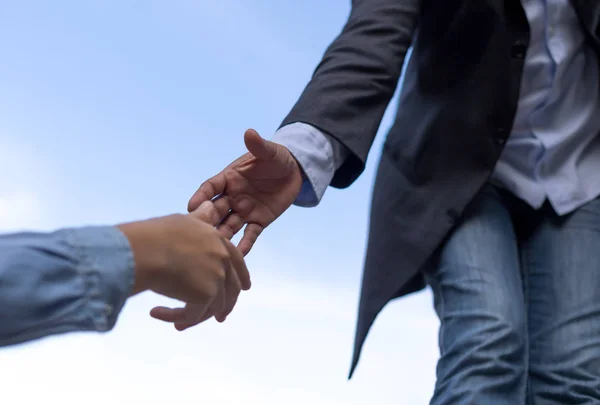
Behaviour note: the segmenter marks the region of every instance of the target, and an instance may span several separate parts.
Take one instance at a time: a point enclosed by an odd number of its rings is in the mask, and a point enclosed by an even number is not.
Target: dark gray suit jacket
[[[352,153],[336,173],[331,186],[342,188],[349,186],[361,173],[384,112],[396,88],[407,51],[412,45],[413,53],[408,65],[395,122],[385,141],[373,192],[369,234],[351,375],[356,367],[364,340],[376,316],[390,300],[422,289],[424,285],[422,274],[427,262],[460,217],[463,210],[490,176],[510,133],[516,111],[524,59],[529,39],[529,26],[520,0],[353,0],[351,13],[343,30],[329,47],[300,98],[282,124],[305,121],[336,139]],[[600,0],[572,0],[593,46],[600,50]]]

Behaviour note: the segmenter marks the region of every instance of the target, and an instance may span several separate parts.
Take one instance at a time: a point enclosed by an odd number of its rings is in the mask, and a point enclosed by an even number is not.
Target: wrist
[[[148,224],[149,221],[141,221],[122,224],[116,227],[127,237],[133,254],[134,264],[134,283],[131,295],[135,295],[144,291],[152,289],[152,281],[159,270],[165,267],[164,263],[166,262],[164,251],[164,245],[157,240],[156,235],[156,230]]]

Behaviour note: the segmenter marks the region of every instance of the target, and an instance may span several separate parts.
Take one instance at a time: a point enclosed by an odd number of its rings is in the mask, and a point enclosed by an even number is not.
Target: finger
[[[237,274],[236,270],[231,266],[229,267],[230,272],[227,277],[226,288],[226,304],[224,310],[220,313],[216,314],[215,317],[218,322],[224,322],[233,309],[238,299],[239,294],[241,290],[241,283]]]
[[[203,304],[191,303],[187,303],[185,309],[185,313],[181,320],[177,321],[174,326],[177,330],[182,331],[188,328],[196,325],[208,319],[214,315],[210,308]]]
[[[225,283],[221,287],[210,308],[212,312],[216,317],[216,315],[224,312],[226,307],[227,301],[226,290],[227,280],[229,276],[230,270],[226,268],[226,276]]]
[[[214,316],[214,314],[210,307],[203,316],[198,320],[194,322],[186,323],[188,322],[176,322],[174,325],[175,329],[179,331],[183,331],[206,321],[212,317]]]
[[[192,212],[196,210],[204,201],[209,201],[216,197],[224,192],[226,185],[226,179],[223,171],[215,176],[207,180],[203,183],[201,185],[191,198],[188,204],[188,212]]]
[[[181,308],[156,307],[151,310],[150,314],[153,318],[170,323],[200,323],[200,321],[208,311],[209,307],[205,304],[188,303],[185,307]]]
[[[209,310],[209,306],[205,304],[193,303],[187,303],[184,310],[184,314],[183,321],[187,323],[194,323],[199,321],[205,314]]]
[[[250,275],[243,257],[242,253],[232,245],[228,240],[222,239],[223,242],[228,251],[231,260],[231,264],[233,267],[241,284],[241,288],[244,290],[248,290],[251,286],[251,282]]]
[[[245,222],[240,216],[240,215],[232,211],[223,221],[223,222],[218,225],[217,229],[228,239],[230,239],[241,230],[245,223]]]
[[[175,322],[185,322],[185,308],[170,308],[159,306],[154,308],[150,312],[150,316],[156,319],[166,322],[174,323]]]
[[[244,234],[238,245],[238,248],[243,256],[245,256],[249,253],[253,246],[256,241],[264,229],[264,227],[256,223],[252,223],[247,225],[244,231]]]
[[[277,152],[277,145],[274,143],[266,140],[259,135],[256,131],[252,129],[248,129],[244,135],[244,141],[247,148],[250,153],[254,156],[259,159],[270,159],[274,158]]]
[[[231,209],[230,198],[226,196],[221,196],[212,201],[203,201],[197,209],[189,214],[193,217],[215,226],[219,225],[228,214]]]

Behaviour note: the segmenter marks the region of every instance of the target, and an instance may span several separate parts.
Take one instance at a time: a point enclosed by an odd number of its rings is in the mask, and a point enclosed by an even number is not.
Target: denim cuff
[[[108,331],[113,328],[117,320],[118,316],[131,292],[134,284],[134,258],[129,242],[125,236],[118,228],[111,226],[92,226],[58,231],[65,233],[65,239],[74,251],[77,259],[77,271],[83,279],[84,284],[85,304],[95,330],[101,332]]]

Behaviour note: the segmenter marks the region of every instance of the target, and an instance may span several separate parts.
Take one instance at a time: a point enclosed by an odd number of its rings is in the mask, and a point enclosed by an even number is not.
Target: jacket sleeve
[[[303,122],[315,127],[337,140],[349,151],[348,157],[336,172],[331,183],[332,187],[343,188],[349,186],[364,170],[366,159],[379,127],[384,113],[396,89],[406,54],[410,48],[421,10],[421,0],[353,0],[350,15],[342,31],[327,49],[308,84],[297,102],[283,122],[282,126],[296,122]]]

